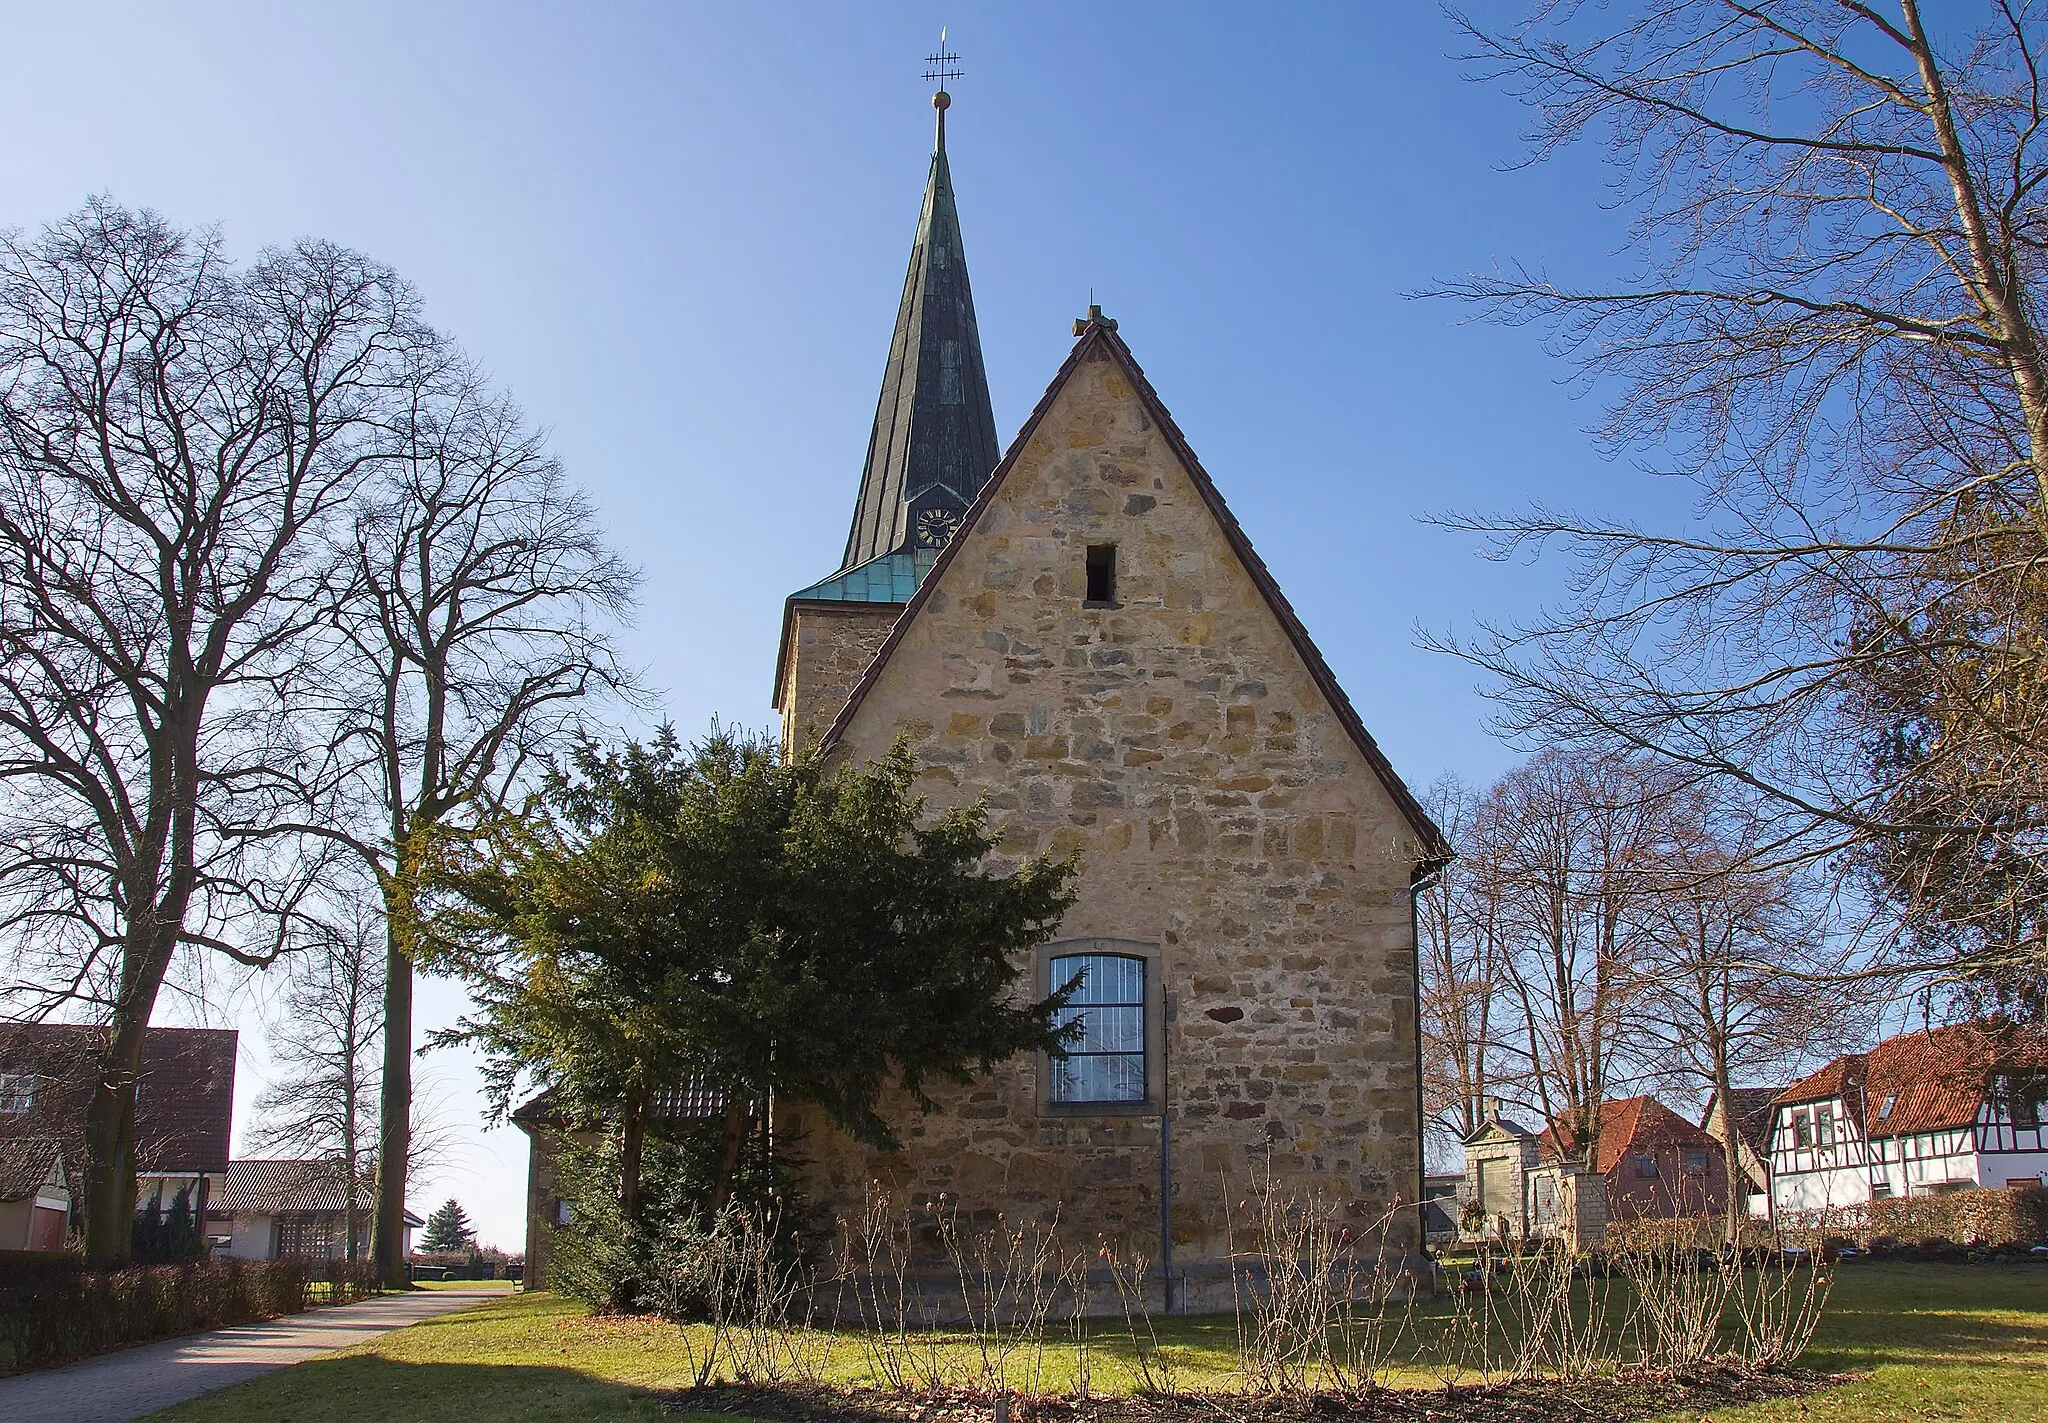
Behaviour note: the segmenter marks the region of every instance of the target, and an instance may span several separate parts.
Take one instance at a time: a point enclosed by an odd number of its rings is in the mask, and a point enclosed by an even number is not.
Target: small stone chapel
[[[945,145],[946,94],[937,94],[938,133],[849,536],[838,570],[787,598],[773,686],[787,745],[868,760],[907,736],[933,809],[985,797],[1006,854],[1079,852],[1078,903],[1028,968],[1034,995],[1084,975],[1072,1012],[1088,1020],[1080,1047],[1068,1060],[1015,1059],[967,1088],[937,1087],[938,1112],[899,1103],[900,1152],[871,1152],[800,1107],[777,1116],[800,1135],[812,1204],[857,1219],[872,1182],[911,1208],[945,1196],[965,1212],[1058,1220],[1070,1238],[1125,1240],[1156,1263],[1165,1249],[1198,1303],[1229,1253],[1227,1214],[1261,1176],[1320,1199],[1398,1252],[1419,1246],[1422,1189],[1415,886],[1449,858],[1444,838],[1387,761],[1111,320],[1091,306],[1068,356],[1004,453],[998,446]]]

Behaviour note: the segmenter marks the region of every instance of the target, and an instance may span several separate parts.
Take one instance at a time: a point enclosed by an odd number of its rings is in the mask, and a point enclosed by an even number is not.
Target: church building
[[[932,809],[985,798],[1005,855],[1078,853],[1078,903],[1028,968],[1035,996],[1084,974],[1073,1012],[1088,1018],[1081,1046],[1068,1060],[1014,1059],[967,1087],[938,1086],[933,1114],[900,1101],[900,1152],[872,1152],[799,1107],[783,1119],[800,1132],[811,1203],[852,1220],[873,1185],[910,1208],[944,1197],[968,1213],[1057,1219],[1069,1239],[1121,1239],[1156,1262],[1166,1247],[1198,1306],[1229,1252],[1227,1212],[1263,1177],[1322,1202],[1399,1252],[1419,1246],[1422,1167],[1414,888],[1449,858],[1445,840],[1383,755],[1112,321],[1091,306],[1067,357],[1006,451],[999,451],[945,144],[946,95],[940,92],[937,140],[848,539],[838,570],[787,598],[773,689],[787,745],[867,760],[907,737]]]

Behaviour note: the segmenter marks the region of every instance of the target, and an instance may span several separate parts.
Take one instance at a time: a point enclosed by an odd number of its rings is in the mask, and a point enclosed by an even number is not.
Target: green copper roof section
[[[848,572],[882,556],[910,551],[922,541],[944,543],[932,521],[949,512],[957,516],[979,493],[998,460],[999,452],[945,145],[944,106],[940,104],[938,135],[884,376],[854,518],[841,567]]]
[[[919,548],[906,552],[887,554],[823,580],[792,595],[794,599],[875,603],[907,603],[936,560],[937,549]]]

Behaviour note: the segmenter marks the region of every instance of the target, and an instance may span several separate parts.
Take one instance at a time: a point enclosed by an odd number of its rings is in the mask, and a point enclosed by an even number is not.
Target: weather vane
[[[941,42],[938,52],[925,57],[928,68],[923,77],[926,81],[934,82],[942,91],[948,81],[962,76],[963,72],[957,66],[960,56],[948,51],[946,43],[946,29],[942,27]]]

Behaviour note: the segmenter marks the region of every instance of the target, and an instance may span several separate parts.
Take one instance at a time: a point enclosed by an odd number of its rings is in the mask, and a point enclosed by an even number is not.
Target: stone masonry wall
[[[779,711],[783,721],[785,751],[793,751],[821,738],[843,706],[903,610],[902,605],[819,601],[798,603],[790,610],[791,623]]]
[[[906,733],[922,766],[920,789],[936,808],[986,796],[1007,856],[1078,853],[1080,897],[1058,937],[1119,939],[1152,945],[1167,993],[1166,1042],[1175,1171],[1172,1219],[1177,1261],[1218,1260],[1228,1252],[1229,1218],[1261,1172],[1334,1203],[1362,1230],[1419,1195],[1414,959],[1409,880],[1419,849],[1412,829],[1325,699],[1115,358],[1102,346],[1074,371],[989,505],[934,577],[939,581],[848,727],[843,753],[869,759]],[[1018,1059],[968,1087],[940,1091],[941,1111],[925,1116],[896,1103],[904,1151],[878,1154],[857,1146],[812,1112],[790,1111],[815,1204],[851,1219],[872,1179],[904,1206],[946,1195],[972,1216],[1057,1216],[1068,1239],[1121,1238],[1149,1251],[1158,1231],[1159,1124],[1156,1116],[1062,1115],[1042,1101],[1042,1062]],[[1116,605],[1084,607],[1086,547],[1117,545]],[[1405,1248],[1417,1240],[1414,1210],[1395,1215],[1390,1239]]]

